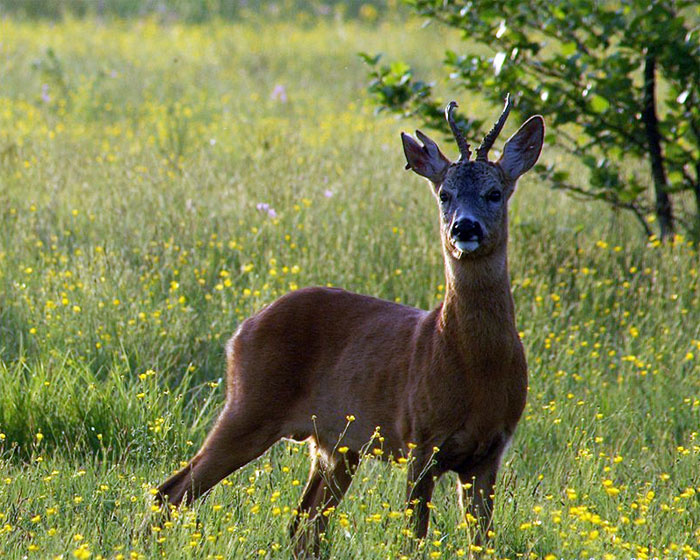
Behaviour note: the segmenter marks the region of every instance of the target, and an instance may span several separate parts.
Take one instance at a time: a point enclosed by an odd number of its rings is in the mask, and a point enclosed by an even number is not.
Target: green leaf
[[[374,56],[372,56],[365,52],[359,52],[358,55],[365,63],[371,66],[375,66],[381,58],[382,54],[380,53]]]
[[[684,177],[681,171],[676,170],[674,171],[669,172],[668,176],[668,180],[670,184],[675,185],[679,185],[683,183],[684,181]]]
[[[411,68],[407,63],[400,61],[395,61],[391,63],[390,68],[392,74],[402,75],[409,72]]]
[[[608,109],[610,105],[609,101],[605,98],[601,96],[596,94],[591,97],[590,100],[591,107],[595,113],[603,113]]]
[[[574,42],[569,42],[561,45],[561,49],[560,50],[562,55],[567,56],[567,57],[577,52],[577,44]]]

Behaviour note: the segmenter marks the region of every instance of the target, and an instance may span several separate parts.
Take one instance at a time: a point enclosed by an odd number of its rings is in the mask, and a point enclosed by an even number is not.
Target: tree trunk
[[[672,206],[668,193],[668,185],[664,165],[664,160],[661,148],[661,138],[656,111],[655,86],[655,72],[656,60],[653,53],[648,52],[645,59],[644,78],[644,95],[642,117],[645,127],[649,153],[651,161],[651,169],[655,193],[655,208],[660,230],[660,236],[662,240],[674,234],[674,222]]]
[[[695,222],[693,226],[694,229],[693,234],[696,241],[700,241],[700,161],[696,161],[696,166],[695,183],[693,186],[693,192],[695,196],[696,208]],[[698,135],[698,139],[700,140],[700,135]]]
[[[692,226],[692,234],[695,241],[700,241],[700,181],[693,185],[692,190],[695,200],[696,212]]]

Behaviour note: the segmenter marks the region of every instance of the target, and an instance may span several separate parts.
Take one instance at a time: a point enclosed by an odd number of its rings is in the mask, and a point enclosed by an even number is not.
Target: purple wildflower
[[[286,103],[288,99],[286,89],[283,85],[279,84],[274,87],[274,88],[270,96],[270,99],[278,101],[282,103]]]
[[[269,217],[273,218],[277,218],[277,213],[274,208],[273,208],[267,203],[261,202],[256,205],[256,209],[262,213],[267,213]]]

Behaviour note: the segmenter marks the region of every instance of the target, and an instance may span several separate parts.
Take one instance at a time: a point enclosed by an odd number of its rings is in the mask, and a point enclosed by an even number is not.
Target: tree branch
[[[552,183],[552,188],[569,191],[575,199],[577,195],[588,200],[599,200],[615,208],[631,212],[637,219],[644,230],[647,237],[653,236],[653,232],[645,217],[648,212],[648,209],[633,202],[623,202],[611,196],[609,192],[595,193],[586,190],[563,181],[552,181],[546,174],[541,174],[545,179],[549,179]]]

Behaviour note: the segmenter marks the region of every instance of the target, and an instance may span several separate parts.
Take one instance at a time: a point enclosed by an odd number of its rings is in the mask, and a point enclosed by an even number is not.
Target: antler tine
[[[464,160],[468,161],[471,156],[471,152],[470,147],[465,138],[459,130],[456,125],[453,114],[458,105],[455,101],[450,101],[445,110],[445,115],[452,132],[454,136],[460,152],[460,161]]]
[[[498,120],[486,136],[477,150],[476,161],[488,161],[488,153],[501,131],[507,119],[512,106],[510,94],[507,94],[506,96],[504,109]]]

